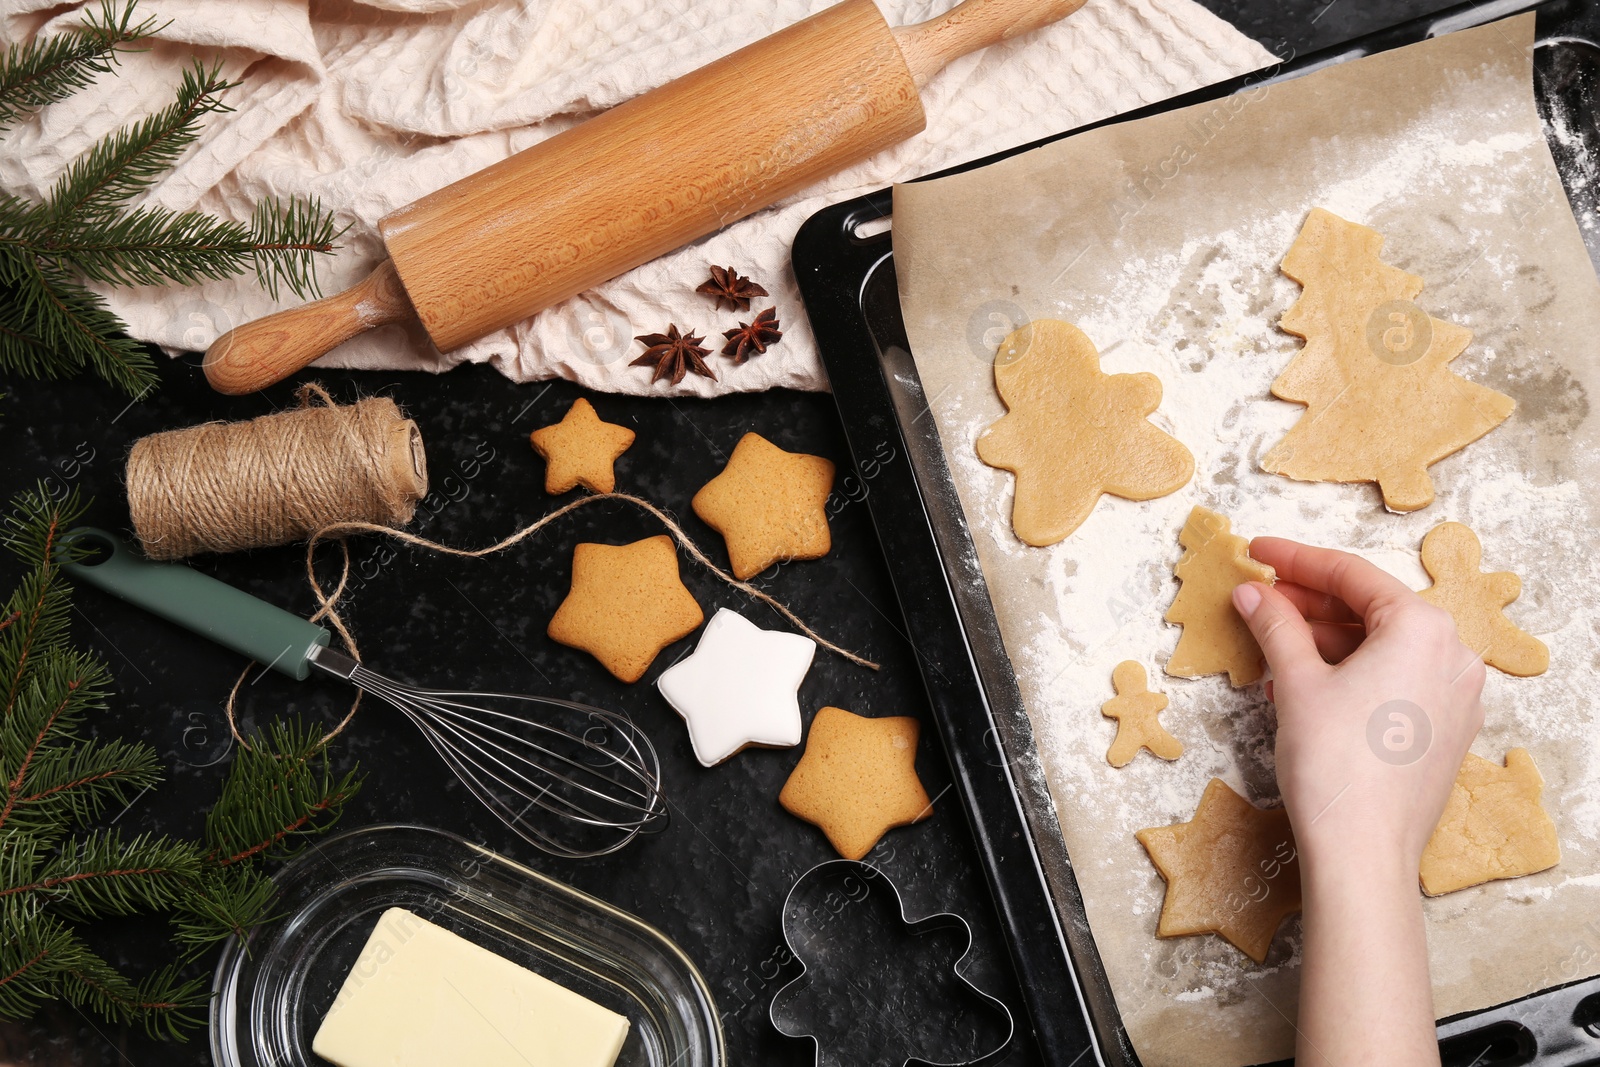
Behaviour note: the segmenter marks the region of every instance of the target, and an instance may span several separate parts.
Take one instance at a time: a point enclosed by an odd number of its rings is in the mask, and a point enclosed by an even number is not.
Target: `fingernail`
[[[1247,620],[1252,616],[1262,601],[1262,595],[1259,589],[1252,583],[1247,583],[1236,586],[1233,590],[1232,599],[1237,611]]]

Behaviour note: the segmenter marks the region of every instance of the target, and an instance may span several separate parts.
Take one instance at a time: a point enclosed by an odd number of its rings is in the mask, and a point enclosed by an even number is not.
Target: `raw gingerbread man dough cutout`
[[[1308,406],[1302,418],[1262,460],[1262,469],[1301,481],[1378,482],[1387,509],[1406,513],[1429,505],[1435,494],[1427,468],[1483,436],[1506,419],[1515,407],[1512,398],[1452,373],[1448,366],[1471,342],[1471,331],[1428,315],[1414,303],[1425,282],[1380,260],[1383,236],[1319,208],[1312,210],[1280,269],[1305,287],[1301,297],[1280,319],[1281,328],[1307,342],[1271,387],[1274,396]]]
[[[1490,881],[1529,875],[1558,865],[1561,857],[1555,826],[1540,803],[1543,780],[1527,750],[1518,747],[1507,752],[1504,767],[1469,752],[1459,771],[1443,815],[1424,852],[1421,863],[1420,880],[1425,894],[1436,896]]]
[[[705,618],[700,607],[680,579],[675,543],[669,535],[658,535],[623,546],[581,542],[574,550],[571,588],[547,627],[548,636],[565,645],[589,652],[619,680],[629,683],[639,680],[663,648],[693,632]]]
[[[1165,667],[1166,674],[1181,677],[1197,677],[1226,671],[1234,688],[1257,681],[1264,672],[1260,647],[1232,604],[1232,588],[1249,580],[1271,584],[1276,578],[1272,568],[1249,557],[1247,539],[1231,533],[1229,519],[1198,505],[1191,512],[1179,537],[1185,552],[1173,569],[1182,585],[1164,618],[1183,627],[1181,636]]]
[[[546,462],[545,492],[552,495],[564,494],[580,484],[597,493],[611,493],[615,487],[614,463],[633,443],[636,434],[628,428],[602,421],[588,400],[580,397],[573,404],[560,422],[533,431],[530,435],[531,446]]]
[[[668,702],[685,720],[696,757],[703,767],[712,767],[750,746],[791,747],[801,742],[802,724],[797,692],[812,662],[816,642],[798,634],[764,630],[729,609],[719,608],[704,630],[694,653],[665,670],[655,684]]]
[[[1531,676],[1543,673],[1549,666],[1549,649],[1542,641],[1514,625],[1501,610],[1520,596],[1521,579],[1512,572],[1481,572],[1481,542],[1470,528],[1460,523],[1446,522],[1434,528],[1424,538],[1421,549],[1422,563],[1436,584],[1419,592],[1420,597],[1448,611],[1455,620],[1459,638],[1491,666],[1514,676]]]
[[[1137,831],[1136,835],[1167,884],[1157,932],[1161,938],[1216,932],[1258,963],[1264,962],[1281,920],[1301,910],[1301,888],[1297,854],[1286,810],[1257,808],[1216,777],[1208,783],[1192,821]]]
[[[1118,664],[1113,671],[1113,685],[1118,695],[1101,706],[1102,715],[1118,721],[1117,734],[1107,754],[1107,760],[1114,767],[1120,768],[1127,765],[1143,747],[1162,760],[1175,761],[1183,752],[1183,745],[1161,725],[1157,715],[1169,705],[1166,695],[1149,691],[1147,674],[1144,667],[1136,661],[1129,660]]]
[[[1193,475],[1194,461],[1189,449],[1146,419],[1159,407],[1163,386],[1153,373],[1107,375],[1100,369],[1099,354],[1087,335],[1069,323],[1049,319],[1031,322],[1008,335],[998,349],[994,367],[995,385],[1009,412],[980,435],[975,447],[982,462],[1015,474],[1012,526],[1019,539],[1039,548],[1061,542],[1082,524],[1105,492],[1138,502],[1166,495],[1185,485]]]

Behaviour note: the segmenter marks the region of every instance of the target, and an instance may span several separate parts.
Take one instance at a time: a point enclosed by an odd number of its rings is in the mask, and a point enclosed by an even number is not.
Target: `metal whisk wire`
[[[669,812],[660,785],[659,759],[646,734],[623,714],[556,698],[424,689],[394,681],[329,648],[318,648],[311,655],[312,664],[402,711],[475,796],[522,838],[542,850],[567,858],[587,858],[615,852],[640,834],[664,830]],[[529,816],[540,810],[579,827],[574,837],[559,836]],[[498,702],[536,705],[537,710],[522,716],[489,706]],[[565,714],[574,729],[549,722],[552,712]]]

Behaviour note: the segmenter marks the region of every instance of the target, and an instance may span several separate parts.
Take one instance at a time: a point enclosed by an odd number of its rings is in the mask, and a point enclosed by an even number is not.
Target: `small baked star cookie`
[[[752,431],[739,440],[724,470],[695,494],[691,506],[697,515],[725,538],[733,573],[740,580],[751,578],[779,561],[820,558],[832,548],[825,506],[835,475],[834,463],[822,457],[786,452]]]
[[[1257,809],[1218,778],[1208,783],[1192,821],[1138,831],[1136,835],[1167,884],[1157,932],[1161,938],[1216,932],[1258,963],[1264,962],[1281,919],[1301,910],[1301,885],[1295,843],[1285,809]]]
[[[1458,774],[1442,817],[1422,855],[1420,878],[1424,892],[1433,897],[1493,880],[1519,877],[1552,868],[1561,860],[1555,825],[1539,802],[1544,782],[1529,753],[1520,747],[1507,751],[1504,767],[1469,752]]]
[[[1176,760],[1183,752],[1183,745],[1161,725],[1157,715],[1169,705],[1165,695],[1148,691],[1148,674],[1138,661],[1129,660],[1118,664],[1113,671],[1113,685],[1118,695],[1101,706],[1102,715],[1118,721],[1117,734],[1105,758],[1114,767],[1123,767],[1136,756],[1140,748],[1145,748],[1161,759]]]
[[[611,493],[615,487],[614,463],[634,442],[635,432],[625,427],[601,421],[589,400],[579,397],[560,422],[533,431],[530,435],[531,446],[547,462],[545,488],[549,495],[566,493],[580,484],[598,493]]]
[[[663,671],[655,684],[668,702],[685,720],[696,757],[703,766],[712,767],[749,746],[790,747],[800,743],[803,725],[796,693],[811,664],[816,646],[813,640],[796,634],[762,629],[735,612],[720,607],[706,627],[693,654]]]
[[[1183,630],[1177,645],[1164,668],[1167,674],[1179,677],[1197,677],[1227,671],[1232,686],[1239,687],[1256,681],[1264,674],[1260,649],[1247,625],[1231,604],[1232,588],[1249,580],[1271,584],[1276,578],[1272,568],[1249,557],[1247,539],[1231,533],[1228,518],[1196,505],[1180,533],[1180,542],[1186,550],[1173,569],[1182,584],[1164,619],[1181,625]]]
[[[671,537],[659,534],[624,546],[580,542],[574,550],[571,589],[546,628],[549,637],[561,643],[590,653],[620,680],[630,683],[639,680],[662,649],[692,632],[704,619],[701,608],[679,578],[677,554]]]
[[[1543,673],[1549,666],[1549,649],[1543,642],[1514,625],[1501,610],[1519,597],[1522,581],[1512,572],[1481,572],[1481,544],[1472,530],[1463,524],[1448,521],[1432,529],[1423,540],[1421,551],[1422,563],[1436,584],[1420,592],[1420,597],[1448,611],[1455,620],[1459,638],[1491,666],[1514,676],[1531,676]]]
[[[919,733],[919,722],[913,717],[866,718],[835,707],[823,707],[813,721],[804,754],[780,793],[779,803],[792,814],[819,827],[842,857],[854,860],[862,859],[889,829],[917,822],[931,814],[932,804],[915,771],[914,762]]]
[[[994,366],[994,383],[1009,412],[978,437],[975,450],[983,462],[1016,475],[1012,522],[1016,536],[1028,545],[1045,547],[1064,540],[1087,519],[1104,493],[1142,502],[1171,493],[1189,482],[1195,465],[1188,448],[1147,420],[1159,405],[1163,387],[1154,373],[1108,374],[1101,370],[1100,356],[1091,340],[1078,328],[1061,320],[1036,320],[1009,334],[999,346]]]

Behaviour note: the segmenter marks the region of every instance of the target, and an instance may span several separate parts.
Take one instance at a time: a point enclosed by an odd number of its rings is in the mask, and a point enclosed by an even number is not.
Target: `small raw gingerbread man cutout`
[[[545,491],[552,496],[567,492],[581,484],[597,493],[611,493],[615,487],[614,463],[633,443],[636,434],[628,428],[602,421],[588,400],[580,397],[574,403],[560,422],[533,431],[530,436],[532,447],[546,462]]]
[[[549,637],[563,644],[591,653],[617,678],[629,684],[640,679],[663,648],[693,632],[704,619],[701,607],[680,580],[675,544],[668,535],[658,535],[623,546],[581,542],[574,550],[571,589],[546,628]]]
[[[1301,882],[1296,848],[1286,809],[1258,809],[1215,777],[1208,783],[1192,821],[1138,831],[1136,835],[1167,884],[1157,932],[1161,938],[1216,932],[1258,963],[1264,962],[1278,926],[1284,918],[1301,910]]]
[[[1519,597],[1522,583],[1514,572],[1481,572],[1481,544],[1473,531],[1461,523],[1447,522],[1433,529],[1424,538],[1421,549],[1422,563],[1436,584],[1419,592],[1422,598],[1448,611],[1455,620],[1459,637],[1488,664],[1516,677],[1542,674],[1549,666],[1549,649],[1542,641],[1514,625],[1501,610]]]
[[[1183,752],[1183,745],[1165,729],[1158,720],[1158,714],[1169,705],[1166,695],[1149,691],[1147,674],[1144,667],[1136,661],[1128,660],[1114,667],[1112,679],[1117,696],[1105,702],[1101,707],[1102,715],[1118,721],[1117,734],[1105,758],[1114,767],[1121,768],[1130,762],[1142,747],[1163,760],[1176,760]]]
[[[1147,421],[1162,399],[1161,381],[1151,373],[1108,375],[1101,370],[1099,354],[1087,335],[1069,323],[1049,319],[1034,321],[1006,336],[997,353],[994,370],[995,385],[1009,412],[976,440],[977,455],[985,464],[1013,472],[1016,482],[1011,524],[1019,540],[1039,548],[1063,541],[1086,520],[1105,492],[1138,502],[1170,494],[1188,482],[1194,470],[1193,456],[1184,445]]]

